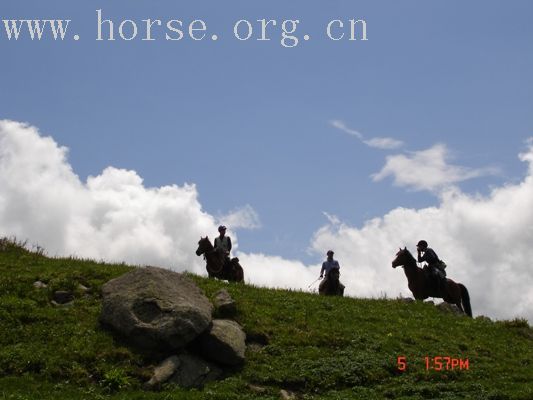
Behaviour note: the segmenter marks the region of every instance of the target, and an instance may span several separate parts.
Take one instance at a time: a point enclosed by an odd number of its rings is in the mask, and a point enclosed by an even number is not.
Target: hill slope
[[[433,305],[382,299],[324,298],[313,294],[260,288],[247,285],[230,284],[190,275],[210,298],[220,287],[226,287],[237,302],[239,312],[237,318],[249,336],[268,341],[266,345],[253,344],[248,349],[244,368],[225,380],[211,384],[200,390],[186,390],[168,385],[159,393],[143,392],[142,385],[150,376],[152,366],[157,362],[148,355],[137,353],[99,326],[98,319],[100,308],[100,286],[107,281],[131,269],[125,265],[110,265],[87,260],[48,258],[5,239],[0,241],[0,318],[2,330],[0,337],[0,399],[47,399],[68,398],[105,399],[279,399],[282,388],[303,399],[391,398],[398,399],[533,399],[533,329],[523,320],[492,322],[485,318],[470,319],[440,312]],[[462,368],[426,370],[426,357],[446,356],[464,361]],[[72,307],[55,307],[50,302],[53,292],[59,289],[72,289],[77,295]],[[407,360],[407,370],[399,372],[397,360],[403,356]],[[38,280],[48,283],[48,288],[36,289],[32,284]],[[90,287],[88,294],[79,289],[79,284]]]

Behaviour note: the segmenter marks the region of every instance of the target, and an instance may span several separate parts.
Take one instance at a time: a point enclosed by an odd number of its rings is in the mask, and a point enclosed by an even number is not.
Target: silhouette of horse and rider
[[[415,258],[406,248],[400,249],[392,263],[393,268],[402,266],[408,281],[409,288],[416,300],[423,300],[429,297],[441,298],[446,302],[454,304],[463,312],[472,317],[472,312],[468,290],[462,284],[446,278],[446,264],[440,260],[434,250],[430,248],[425,240],[420,240],[417,245],[418,258]],[[219,229],[219,236],[215,238],[214,246],[207,237],[200,239],[196,252],[198,256],[203,255],[206,262],[206,267],[209,277],[236,282],[244,282],[244,273],[238,258],[230,258],[231,245],[231,238],[226,235],[226,227],[221,225]],[[319,294],[329,296],[343,296],[345,287],[340,281],[340,264],[333,258],[334,252],[330,249],[327,253],[327,259],[323,262],[319,277],[322,281],[319,286]],[[423,269],[417,266],[417,262],[427,262]]]
[[[244,273],[237,257],[231,258],[229,257],[232,245],[230,237],[225,235],[226,231],[226,227],[222,225],[218,227],[219,235],[214,242],[214,247],[207,236],[200,239],[196,253],[198,257],[203,254],[206,261],[206,269],[210,278],[214,277],[220,279],[235,282],[244,282]]]
[[[319,295],[336,296],[343,296],[345,287],[340,281],[340,266],[337,260],[333,259],[334,252],[332,250],[328,250],[327,255],[327,259],[323,262],[321,270],[319,279],[323,279],[319,286]]]
[[[446,279],[443,270],[443,264],[434,251],[427,246],[427,242],[423,240],[417,244],[418,256],[417,260],[405,247],[397,252],[396,257],[392,262],[392,269],[402,265],[408,281],[408,286],[416,300],[423,300],[429,297],[441,298],[448,303],[454,304],[463,312],[472,318],[472,312],[468,290],[463,284],[457,283],[450,279]],[[426,261],[428,264],[423,268],[418,267],[417,262],[421,262]]]

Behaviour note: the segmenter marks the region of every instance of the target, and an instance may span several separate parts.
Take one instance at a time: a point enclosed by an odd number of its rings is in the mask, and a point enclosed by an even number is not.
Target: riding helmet
[[[428,245],[427,241],[423,240],[421,240],[417,243],[417,247],[427,248],[428,246]]]

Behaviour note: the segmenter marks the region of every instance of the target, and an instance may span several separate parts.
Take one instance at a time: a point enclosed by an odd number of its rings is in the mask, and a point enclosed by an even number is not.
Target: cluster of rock
[[[52,295],[51,304],[57,307],[68,307],[74,305],[75,295],[73,291],[67,290],[55,290]],[[33,283],[33,287],[36,289],[47,289],[48,285],[44,282],[40,280]],[[78,284],[77,290],[82,293],[87,294],[90,290],[89,288],[81,284]]]
[[[228,371],[239,367],[244,363],[246,335],[240,326],[231,319],[236,314],[236,305],[224,288],[215,295],[215,308],[194,282],[182,274],[155,267],[145,267],[136,269],[108,282],[102,287],[103,305],[100,319],[101,323],[110,328],[136,346],[141,349],[165,355],[164,359],[154,370],[153,376],[146,384],[147,388],[156,388],[166,381],[172,382],[184,387],[198,387],[210,381],[224,377]],[[212,319],[213,310],[224,319]]]

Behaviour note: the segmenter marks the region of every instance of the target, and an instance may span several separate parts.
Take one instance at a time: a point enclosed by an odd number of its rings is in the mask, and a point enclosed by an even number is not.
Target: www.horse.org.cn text
[[[273,19],[269,18],[253,19],[240,18],[235,20],[231,25],[223,29],[223,34],[209,31],[207,22],[200,18],[188,20],[148,18],[136,20],[132,19],[114,19],[106,15],[100,8],[96,11],[95,40],[100,42],[117,41],[140,41],[149,42],[158,40],[173,42],[185,41],[198,42],[206,41],[231,40],[239,42],[276,43],[285,48],[293,48],[307,41],[312,41],[311,34],[303,32],[302,21],[298,19]],[[38,19],[34,17],[26,19],[2,19],[4,29],[0,30],[0,34],[11,41],[25,40],[40,41],[48,40],[63,41],[72,39],[76,41],[82,39],[78,33],[73,33],[75,22],[69,19]],[[325,21],[319,30],[320,34],[330,41],[336,42],[345,41],[354,43],[368,40],[366,19],[348,17]]]

